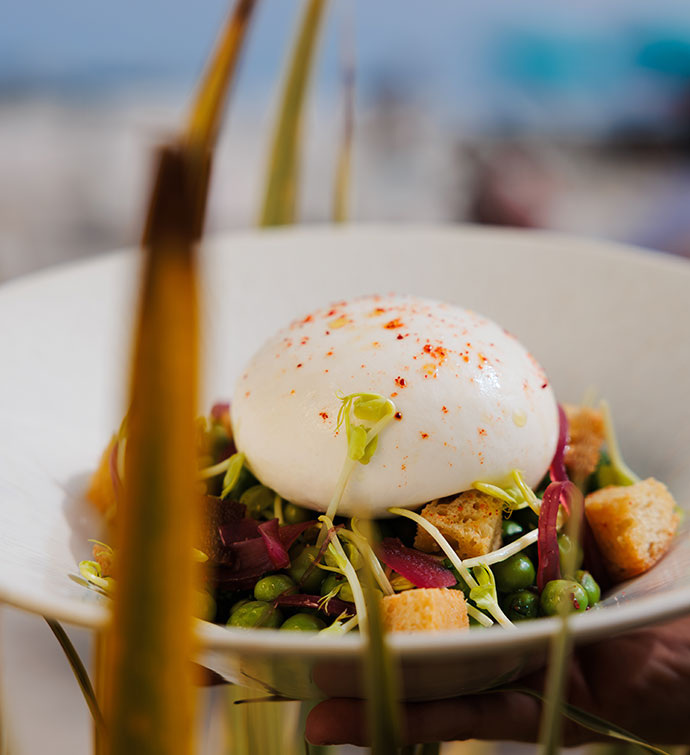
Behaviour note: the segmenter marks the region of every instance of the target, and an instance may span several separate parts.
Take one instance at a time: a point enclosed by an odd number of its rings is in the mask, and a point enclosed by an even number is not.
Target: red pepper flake
[[[478,428],[478,434],[481,436],[486,436],[487,434],[487,432],[485,428]]]
[[[399,421],[402,420],[402,413],[399,411],[397,411],[394,416],[395,419]]]
[[[248,392],[245,392],[245,398],[248,398],[249,397],[251,392],[250,391],[246,391]]]
[[[448,410],[446,406],[444,405],[441,410],[444,414],[447,414],[448,412]]]
[[[429,437],[428,433],[422,432],[420,434],[422,438],[423,439],[427,439]]]
[[[405,464],[401,464],[401,470],[404,471],[406,470],[406,466]]]
[[[312,322],[313,318],[313,315],[309,314],[301,321],[301,324],[306,324]]]
[[[304,345],[308,342],[309,338],[310,337],[307,336],[303,337],[300,343],[300,345]]]
[[[333,350],[329,350],[326,354],[326,356],[332,356],[334,352]]]
[[[328,414],[324,411],[320,412],[319,411],[319,415],[325,422],[328,418]]]
[[[541,387],[542,389],[546,389],[548,386],[548,382],[544,382]]]
[[[430,343],[424,344],[423,351],[427,353],[431,353],[432,349],[432,347]]]
[[[395,398],[398,394],[397,390],[396,392],[392,392],[390,395],[391,398]]]
[[[395,329],[403,327],[403,323],[399,318],[395,318],[384,325],[383,327],[387,329]]]
[[[396,340],[403,340],[404,336],[402,334],[398,334],[396,338],[398,339]]]
[[[402,388],[406,387],[406,381],[403,377],[399,376],[395,378],[395,384]]]
[[[324,316],[329,317],[331,317],[335,315],[337,311],[337,309],[332,309]]]
[[[295,389],[293,389],[290,391],[290,395],[294,395],[295,393]]]
[[[301,368],[303,365],[303,363],[298,363],[296,366],[297,368]]]

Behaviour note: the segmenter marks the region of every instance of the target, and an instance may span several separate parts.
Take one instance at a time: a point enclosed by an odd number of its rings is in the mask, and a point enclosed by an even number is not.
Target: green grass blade
[[[630,732],[602,718],[569,703],[562,703],[559,712],[570,720],[591,731],[638,747],[656,755],[669,755],[668,752],[652,744]],[[518,692],[529,695],[545,703],[545,696],[530,688],[518,687],[505,687],[487,692]]]
[[[326,0],[309,0],[300,26],[284,86],[277,127],[274,135],[263,204],[259,220],[259,226],[270,226],[293,223],[296,215],[296,199],[303,104],[312,68],[317,39]]]
[[[343,124],[335,177],[332,215],[334,223],[341,223],[347,220],[349,213],[352,153],[352,147],[354,131],[355,68],[354,35],[351,24],[348,24],[343,34],[342,76]]]
[[[103,716],[87,671],[78,653],[61,624],[55,620],[44,617],[47,623],[61,647],[67,659],[91,714],[95,725],[99,731],[104,732],[105,728]]]
[[[368,633],[365,638],[365,680],[367,704],[367,713],[372,755],[396,755],[400,744],[401,722],[401,713],[399,701],[400,685],[396,666],[387,641],[382,615],[380,594],[376,588],[376,582],[372,571],[366,564],[362,571],[362,577],[368,620]],[[369,543],[373,542],[373,528],[368,520],[362,520],[362,526]]]

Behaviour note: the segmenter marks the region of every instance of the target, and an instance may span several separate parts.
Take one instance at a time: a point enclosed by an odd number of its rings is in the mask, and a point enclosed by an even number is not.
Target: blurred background
[[[354,50],[356,81],[351,219],[355,221],[468,222],[552,229],[624,241],[690,257],[690,4],[685,0],[586,0],[568,4],[537,0],[484,0],[480,3],[412,0],[332,0],[328,7],[306,118],[299,215],[303,222],[330,222],[337,152],[343,126],[343,50]],[[0,40],[0,280],[137,242],[150,175],[152,146],[177,127],[229,5],[228,0],[156,0],[101,3],[90,0],[4,0]],[[303,3],[297,0],[260,0],[216,161],[209,219],[210,232],[254,225],[260,205],[282,68]],[[86,753],[91,750],[88,714],[64,659],[42,620],[4,608],[0,651],[5,710],[16,752]],[[74,631],[75,643],[86,658],[90,652],[87,633]]]
[[[342,49],[354,46],[356,65],[355,136],[351,220],[474,222],[545,227],[621,240],[690,256],[690,171],[690,7],[685,0],[589,0],[566,4],[542,0],[455,2],[333,0],[329,5],[307,112],[300,218],[306,222],[329,222],[337,147],[342,128]],[[65,259],[80,257],[136,242],[141,226],[142,202],[150,175],[150,146],[177,126],[229,4],[228,0],[155,0],[104,4],[77,0],[5,0],[0,42],[0,280]],[[255,18],[216,163],[209,227],[212,231],[253,225],[258,212],[283,63],[302,4],[296,0],[262,0]]]

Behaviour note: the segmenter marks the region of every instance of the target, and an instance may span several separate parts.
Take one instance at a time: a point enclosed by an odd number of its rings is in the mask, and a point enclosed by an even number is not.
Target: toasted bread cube
[[[619,581],[633,577],[651,568],[667,551],[680,519],[675,500],[664,484],[651,478],[629,486],[609,486],[589,494],[585,500],[585,513],[610,575],[614,580]]]
[[[86,494],[86,498],[100,511],[105,514],[113,511],[116,503],[115,494],[110,469],[110,460],[117,438],[113,436],[102,455],[98,466],[91,478]]]
[[[502,502],[498,499],[475,490],[469,490],[456,497],[450,497],[427,504],[420,513],[426,519],[437,527],[461,558],[480,556],[499,548],[501,544]],[[441,552],[440,548],[436,541],[419,525],[414,545],[417,549],[430,553]]]
[[[114,552],[109,546],[105,546],[99,543],[94,543],[92,552],[94,561],[98,563],[101,569],[101,577],[113,576],[114,572]]]
[[[395,595],[385,596],[382,601],[382,617],[386,631],[399,632],[434,631],[453,629],[465,629],[469,627],[466,602],[463,593],[459,590],[454,590],[443,588],[420,588],[407,590]]]
[[[564,455],[565,464],[571,478],[575,480],[583,480],[595,471],[600,457],[601,449],[605,439],[605,425],[602,411],[594,408],[569,405],[564,405],[569,427],[569,436]]]

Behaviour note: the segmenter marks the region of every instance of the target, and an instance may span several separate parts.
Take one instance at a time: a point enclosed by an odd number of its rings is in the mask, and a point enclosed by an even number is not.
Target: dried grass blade
[[[118,511],[116,546],[119,554],[112,622],[106,633],[104,714],[108,730],[105,751],[108,755],[151,754],[181,755],[192,752],[194,701],[191,659],[194,648],[192,626],[195,565],[192,554],[197,523],[194,428],[197,399],[198,338],[195,245],[198,234],[198,177],[205,171],[183,148],[165,147],[161,150],[158,172],[144,238],[145,264],[136,336],[130,396],[129,429],[123,504]]]
[[[400,744],[401,730],[401,713],[399,701],[400,684],[396,666],[389,647],[383,622],[380,597],[372,570],[367,566],[361,571],[368,619],[368,632],[365,638],[365,681],[367,697],[367,715],[372,755],[396,755]],[[373,545],[373,529],[369,520],[362,520],[362,528],[369,543]]]
[[[229,89],[251,18],[256,4],[256,0],[238,0],[233,11],[228,20],[199,86],[186,128],[184,138],[188,143],[205,152],[212,149],[216,141]]]
[[[274,135],[263,205],[259,220],[259,226],[269,226],[293,223],[295,219],[300,137],[303,105],[312,67],[317,38],[326,0],[309,0],[299,30],[284,86],[277,127]]]
[[[355,88],[355,59],[354,36],[351,22],[349,22],[343,31],[342,75],[343,122],[334,185],[333,207],[332,214],[334,223],[341,223],[347,220],[349,213],[351,176],[352,148],[354,132]]]
[[[103,717],[92,685],[87,671],[78,653],[61,624],[56,620],[44,617],[48,625],[58,641],[70,665],[91,714],[96,727],[103,734],[105,730]]]

